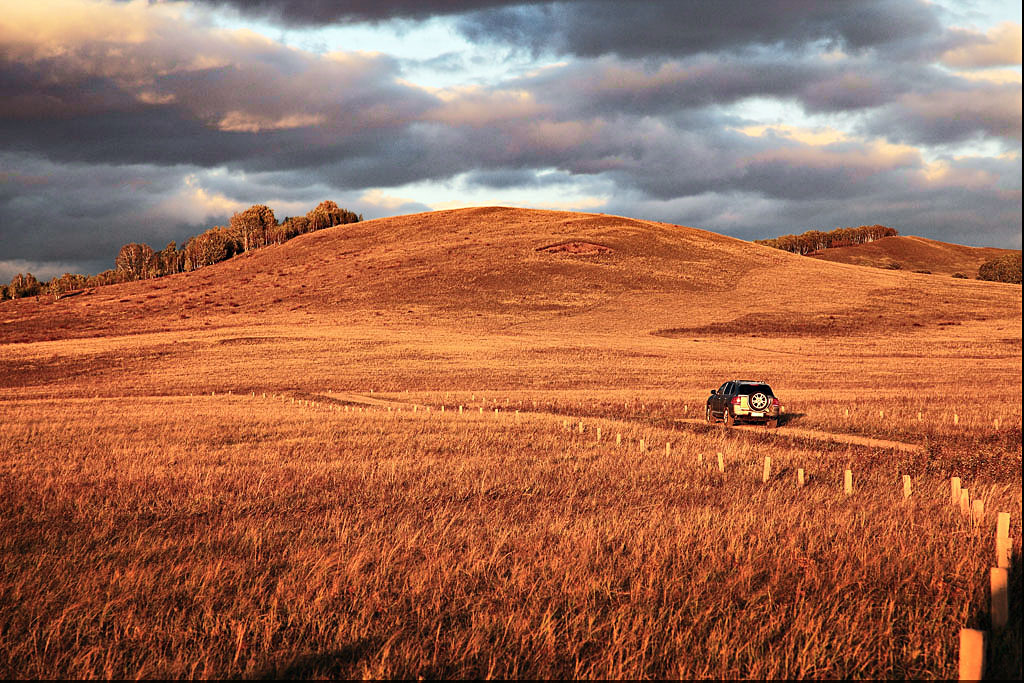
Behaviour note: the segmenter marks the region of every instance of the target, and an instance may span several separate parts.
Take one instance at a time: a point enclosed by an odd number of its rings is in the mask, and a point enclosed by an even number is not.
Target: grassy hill
[[[814,258],[833,262],[884,268],[896,263],[904,270],[927,270],[934,274],[951,275],[960,272],[974,279],[981,265],[991,259],[1013,252],[1012,250],[984,247],[974,247],[937,241],[915,236],[891,236],[864,244],[826,249],[809,255]]]
[[[246,322],[359,321],[397,325],[456,325],[461,329],[587,330],[644,333],[661,331],[777,335],[868,333],[1019,314],[1019,293],[990,283],[939,281],[908,272],[869,272],[838,263],[802,257],[698,229],[613,216],[491,207],[426,213],[368,221],[313,233],[190,273],[100,288],[89,294],[55,301],[46,297],[7,303],[0,307],[0,342],[218,327]],[[899,237],[856,248],[886,250],[886,244],[916,246],[918,251],[981,254],[982,250]],[[936,259],[910,260],[908,247],[900,247],[907,271],[923,262],[937,269]],[[960,269],[964,263],[950,256],[943,262]]]

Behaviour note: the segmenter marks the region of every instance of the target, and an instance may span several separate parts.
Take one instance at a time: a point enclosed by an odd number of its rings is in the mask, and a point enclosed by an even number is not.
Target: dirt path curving
[[[736,425],[728,429],[743,431],[754,431],[780,437],[785,437],[855,445],[867,447],[890,449],[916,453],[924,452],[924,447],[917,444],[874,438],[851,434],[837,433],[783,426],[770,430],[763,426],[755,425]],[[412,403],[391,399],[379,399],[361,394],[325,392],[325,396],[348,403],[355,403],[382,407],[386,406],[408,408],[412,407]],[[704,419],[680,418],[674,421],[681,424],[706,425]]]
[[[885,448],[909,452],[921,452],[925,450],[923,446],[916,444],[874,438],[851,434],[835,433],[793,427],[781,426],[775,429],[769,429],[763,426],[755,425],[736,425],[728,429],[747,431],[754,431],[771,434],[780,437],[789,437],[847,444],[879,448]],[[676,419],[677,423],[697,424],[706,425],[706,421],[698,419]]]

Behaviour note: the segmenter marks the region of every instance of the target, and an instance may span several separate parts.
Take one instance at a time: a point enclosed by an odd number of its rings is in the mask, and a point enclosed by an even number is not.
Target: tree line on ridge
[[[304,216],[288,217],[278,223],[272,210],[264,205],[255,205],[230,217],[229,226],[216,226],[191,238],[179,249],[174,241],[158,252],[147,244],[131,243],[123,246],[116,257],[114,268],[92,276],[66,273],[47,282],[40,282],[30,273],[15,275],[7,286],[0,285],[0,300],[48,294],[59,297],[73,291],[110,284],[146,279],[195,270],[271,244],[280,244],[296,236],[341,224],[363,221],[363,216],[339,207],[334,201],[324,201]]]
[[[816,230],[811,230],[798,235],[784,235],[771,239],[755,240],[755,243],[803,255],[809,254],[829,248],[858,245],[874,241],[884,237],[895,236],[899,234],[896,229],[881,225],[838,228],[828,232],[823,232]]]

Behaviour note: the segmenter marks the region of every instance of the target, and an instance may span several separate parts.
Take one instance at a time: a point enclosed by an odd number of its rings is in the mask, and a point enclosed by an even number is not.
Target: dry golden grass
[[[899,677],[954,677],[958,628],[987,625],[987,569],[992,563],[994,514],[1011,512],[1016,567],[1021,537],[1021,288],[945,279],[817,261],[686,228],[605,216],[484,209],[396,218],[328,230],[190,274],[113,287],[59,302],[15,301],[0,306],[0,674],[21,677]],[[786,423],[775,434],[678,422],[701,417],[708,390],[733,377],[769,380],[787,406]],[[1019,567],[1011,574],[1012,624],[989,648],[993,674],[1020,676],[1020,579]],[[983,531],[976,530],[944,501],[953,474],[987,505]],[[850,446],[799,437],[793,427],[921,444],[919,452]],[[613,250],[596,256],[538,252],[537,247],[564,242],[594,243]],[[430,413],[352,407],[353,400],[434,407]],[[842,472],[853,468],[857,495],[842,496]],[[914,476],[914,499],[903,503],[900,475]],[[760,483],[764,456],[773,459],[773,480]],[[754,285],[775,293],[769,300],[744,295]],[[795,468],[807,470],[809,485],[796,490]],[[583,418],[583,435],[562,427]]]
[[[932,274],[949,276],[959,272],[973,279],[977,277],[979,267],[987,261],[1013,252],[1013,250],[985,247],[973,247],[943,242],[915,236],[894,236],[859,245],[827,249],[813,254],[814,258],[843,263],[884,268],[896,262],[904,270],[928,270]]]
[[[947,504],[944,477],[919,476],[911,503],[902,502],[898,467],[884,458],[743,441],[722,433],[675,432],[622,421],[587,422],[584,434],[566,431],[557,417],[493,412],[342,412],[266,398],[221,397],[15,402],[6,405],[0,447],[7,455],[2,483],[3,598],[0,672],[28,677],[355,676],[386,677],[953,677],[957,627],[985,623],[984,572],[991,563],[994,512],[1012,509],[1019,540],[1020,486],[999,479],[967,481],[989,512],[981,534]],[[841,492],[842,470],[853,464],[857,493],[848,499]],[[997,641],[997,651],[1019,663],[1019,638]],[[771,455],[775,474],[767,486],[760,482],[762,457]],[[809,485],[796,490],[795,467],[807,468]],[[713,465],[716,452],[725,454],[725,475]]]

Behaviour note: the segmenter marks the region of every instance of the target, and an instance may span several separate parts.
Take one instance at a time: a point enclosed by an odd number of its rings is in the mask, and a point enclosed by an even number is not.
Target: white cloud
[[[1021,65],[1022,59],[1022,26],[1017,22],[1004,22],[989,30],[984,36],[979,36],[969,44],[945,52],[940,59],[947,65],[963,68],[979,68]]]
[[[224,131],[253,133],[311,127],[322,125],[327,118],[321,114],[291,114],[276,119],[235,110],[228,112],[217,124],[218,129]]]

